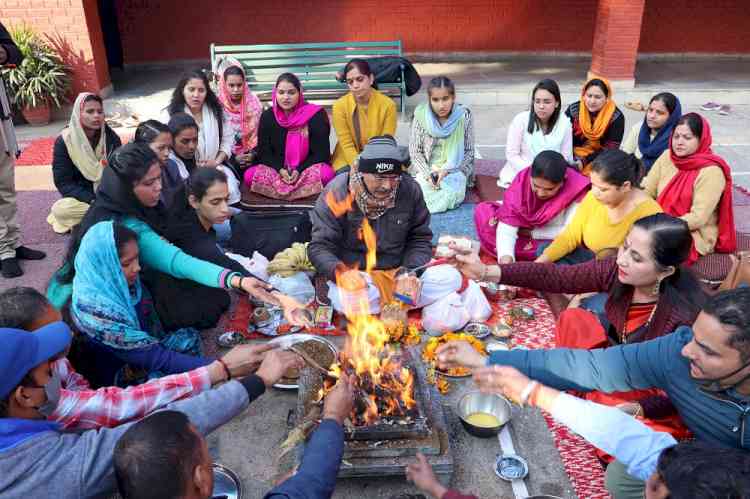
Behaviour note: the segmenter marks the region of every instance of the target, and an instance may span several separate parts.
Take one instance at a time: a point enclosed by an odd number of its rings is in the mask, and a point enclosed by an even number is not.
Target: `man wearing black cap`
[[[452,267],[445,265],[433,267],[424,272],[419,280],[405,272],[427,264],[432,257],[432,232],[429,226],[430,218],[420,187],[405,171],[409,164],[408,148],[398,146],[394,138],[388,135],[371,138],[350,173],[339,175],[324,189],[311,215],[313,225],[312,240],[308,248],[308,256],[318,272],[350,290],[367,289],[369,313],[379,313],[382,304],[390,302],[395,293],[410,305],[423,307],[459,289],[462,281],[460,274]],[[372,228],[376,241],[376,260],[373,269],[367,269],[367,225]],[[329,283],[329,297],[338,311],[347,311],[336,285]],[[372,270],[366,274],[360,270]]]
[[[67,349],[72,337],[70,329],[64,322],[55,322],[30,333],[23,330],[0,328],[1,347],[0,352],[0,497],[40,497],[73,498],[97,496],[111,492],[116,488],[113,466],[113,452],[118,440],[134,423],[123,424],[117,427],[73,433],[62,432],[58,423],[43,420],[44,406],[56,399],[54,379],[50,374],[50,362]],[[277,382],[288,368],[298,364],[280,363],[278,354],[265,357],[257,373],[238,380],[231,380],[216,388],[165,406],[188,416],[194,428],[203,435],[209,433],[241,412],[268,387]]]

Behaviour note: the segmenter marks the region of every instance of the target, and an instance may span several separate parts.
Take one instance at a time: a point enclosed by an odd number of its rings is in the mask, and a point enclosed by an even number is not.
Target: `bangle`
[[[232,379],[232,377],[229,369],[227,365],[223,359],[219,358],[217,358],[217,360],[222,366],[225,372],[226,376],[226,381],[228,381]]]
[[[519,403],[520,406],[525,406],[532,392],[539,384],[536,380],[531,380],[527,385],[521,393]]]
[[[483,265],[482,272],[480,276],[479,281],[484,282],[487,276],[488,267],[487,265]]]
[[[643,413],[643,408],[640,403],[637,403],[636,401],[637,407],[637,409],[633,415],[634,418],[636,418],[642,415]]]
[[[537,400],[542,387],[542,385],[541,384],[537,384],[532,390],[528,400],[529,407],[537,407],[538,400]]]

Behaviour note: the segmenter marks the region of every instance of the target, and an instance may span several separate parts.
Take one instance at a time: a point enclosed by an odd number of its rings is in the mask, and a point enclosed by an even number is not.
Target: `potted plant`
[[[56,51],[27,26],[23,25],[10,30],[11,36],[25,58],[19,66],[12,68],[4,68],[1,73],[6,85],[9,96],[27,121],[32,125],[43,125],[49,123],[51,118],[52,104],[59,107],[65,102],[71,83],[71,77],[68,69]]]

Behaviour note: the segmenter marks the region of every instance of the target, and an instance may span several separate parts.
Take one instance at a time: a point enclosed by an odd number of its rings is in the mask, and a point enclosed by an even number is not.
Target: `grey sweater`
[[[116,488],[113,466],[113,451],[118,440],[133,423],[128,423],[112,429],[90,430],[78,433],[43,432],[5,451],[0,453],[0,498],[34,498],[55,497],[56,499],[94,497],[113,492]],[[194,397],[174,402],[164,408],[184,412],[199,432],[206,435],[230,420],[242,411],[266,389],[258,376],[251,376],[239,382],[231,381]]]

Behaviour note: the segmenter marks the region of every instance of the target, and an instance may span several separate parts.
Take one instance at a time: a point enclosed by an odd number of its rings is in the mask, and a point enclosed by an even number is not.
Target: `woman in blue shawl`
[[[680,100],[673,94],[666,91],[652,96],[644,120],[633,126],[622,144],[621,150],[634,155],[641,160],[647,174],[653,164],[664,151],[669,149],[669,145],[672,132],[677,122],[682,117]]]
[[[201,357],[200,335],[196,329],[186,328],[171,332],[164,331],[147,288],[142,286],[139,275],[140,269],[137,234],[124,226],[107,220],[93,225],[82,239],[75,261],[75,273],[71,306],[71,316],[76,326],[87,338],[107,366],[108,373],[101,373],[104,382],[125,364],[144,370],[151,377],[188,371],[209,364],[213,360]]]
[[[420,185],[428,210],[432,213],[443,212],[457,207],[464,201],[467,186],[473,185],[474,145],[473,120],[469,109],[455,102],[455,87],[452,81],[443,75],[432,79],[427,88],[429,102],[420,104],[415,111],[409,146],[411,161],[409,172]]]

